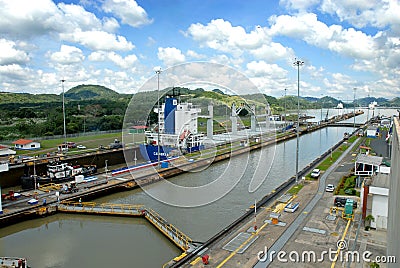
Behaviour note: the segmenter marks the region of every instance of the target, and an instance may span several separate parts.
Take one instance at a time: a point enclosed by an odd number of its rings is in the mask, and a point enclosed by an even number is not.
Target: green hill
[[[107,99],[114,100],[120,98],[121,96],[119,93],[112,90],[106,87],[97,85],[80,85],[70,89],[66,92],[65,93],[65,99],[76,100],[101,99]]]
[[[60,101],[60,96],[59,96],[55,94],[38,94],[20,93],[16,93],[0,92],[0,104],[5,103],[16,103],[20,104],[29,103],[42,103]]]

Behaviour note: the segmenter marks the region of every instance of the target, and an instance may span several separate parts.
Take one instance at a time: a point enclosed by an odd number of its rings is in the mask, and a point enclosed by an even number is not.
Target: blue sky
[[[66,79],[65,85],[67,89],[80,84],[96,84],[103,85],[122,93],[134,93],[150,78],[154,76],[154,68],[159,66],[164,70],[179,64],[199,61],[223,64],[235,69],[244,74],[264,93],[281,98],[286,87],[291,95],[297,94],[297,72],[292,63],[297,57],[306,63],[301,68],[301,95],[319,97],[327,95],[344,100],[353,98],[353,88],[357,88],[357,97],[373,96],[391,98],[400,96],[400,15],[400,2],[393,0],[288,0],[275,1],[255,0],[251,1],[225,0],[182,1],[178,0],[157,1],[153,0],[83,0],[79,1],[23,0],[0,0],[0,91],[7,92],[51,93],[59,94],[61,90],[60,79]]]

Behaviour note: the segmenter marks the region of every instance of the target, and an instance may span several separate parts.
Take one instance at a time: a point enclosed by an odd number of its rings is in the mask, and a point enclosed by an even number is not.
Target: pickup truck
[[[118,140],[116,139],[114,142],[109,144],[109,149],[116,149],[123,148],[123,144]]]

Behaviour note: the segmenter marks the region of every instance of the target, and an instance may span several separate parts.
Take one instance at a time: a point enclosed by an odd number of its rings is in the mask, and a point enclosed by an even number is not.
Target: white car
[[[77,148],[80,149],[86,149],[86,146],[82,145],[78,145]]]
[[[328,184],[326,187],[326,192],[333,192],[335,188],[333,184]]]
[[[311,174],[311,177],[314,178],[318,178],[320,175],[320,170],[318,169],[314,169]]]

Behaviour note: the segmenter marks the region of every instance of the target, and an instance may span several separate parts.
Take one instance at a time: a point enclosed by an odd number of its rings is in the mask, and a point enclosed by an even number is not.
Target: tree
[[[374,217],[370,214],[366,216],[364,220],[365,230],[367,230],[367,232],[370,228],[371,221],[372,222],[376,221],[375,220]]]

